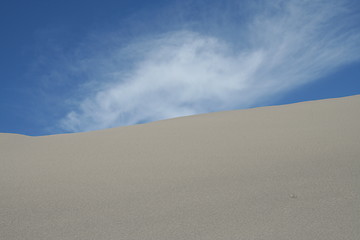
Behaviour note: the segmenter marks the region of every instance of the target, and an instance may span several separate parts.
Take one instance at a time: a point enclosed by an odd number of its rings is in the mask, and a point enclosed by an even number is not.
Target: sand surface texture
[[[34,137],[11,134],[0,134],[0,240],[9,240],[181,240],[360,240],[360,96],[351,97],[245,110],[214,113],[161,121],[148,124],[84,133]]]

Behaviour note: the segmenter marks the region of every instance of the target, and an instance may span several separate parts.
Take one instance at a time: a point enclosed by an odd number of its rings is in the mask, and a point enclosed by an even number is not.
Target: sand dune
[[[253,109],[206,114],[161,121],[147,124],[83,133],[36,137],[0,133],[0,239],[9,240],[71,240],[75,239],[88,240],[219,240],[302,240],[306,239],[331,240],[360,239],[360,96],[351,97]]]

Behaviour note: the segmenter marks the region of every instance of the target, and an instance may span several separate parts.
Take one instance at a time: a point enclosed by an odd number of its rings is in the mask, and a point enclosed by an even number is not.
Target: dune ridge
[[[113,240],[117,239],[192,240],[239,239],[250,240],[315,239],[319,240],[360,239],[360,95],[348,97],[244,110],[220,112],[179,118],[132,126],[82,133],[34,137],[0,133],[0,239],[10,240],[21,239],[37,240],[48,239],[78,239]]]

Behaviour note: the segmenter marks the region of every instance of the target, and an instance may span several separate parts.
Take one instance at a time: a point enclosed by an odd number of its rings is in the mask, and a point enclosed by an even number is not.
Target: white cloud
[[[285,1],[279,0],[260,8],[265,2],[258,2],[246,23],[238,23],[239,32],[233,34],[233,38],[223,38],[217,34],[209,35],[191,30],[180,30],[146,38],[141,41],[135,41],[127,46],[117,47],[113,46],[112,53],[105,57],[95,56],[81,59],[81,64],[72,67],[86,70],[91,82],[95,82],[97,87],[81,99],[74,108],[59,123],[60,127],[67,131],[85,131],[139,123],[187,115],[230,109],[250,107],[266,98],[320,78],[330,73],[343,65],[359,59],[359,32],[348,26],[354,19],[344,1],[301,0]],[[235,24],[229,20],[229,24]]]

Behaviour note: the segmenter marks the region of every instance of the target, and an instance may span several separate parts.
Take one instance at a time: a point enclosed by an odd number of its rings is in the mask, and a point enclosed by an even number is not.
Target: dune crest
[[[221,112],[166,120],[145,124],[84,133],[34,137],[0,133],[0,239],[8,240],[23,239],[34,240],[117,239],[191,240],[240,239],[293,240],[314,239],[321,240],[360,240],[360,95],[350,97],[244,110]]]

